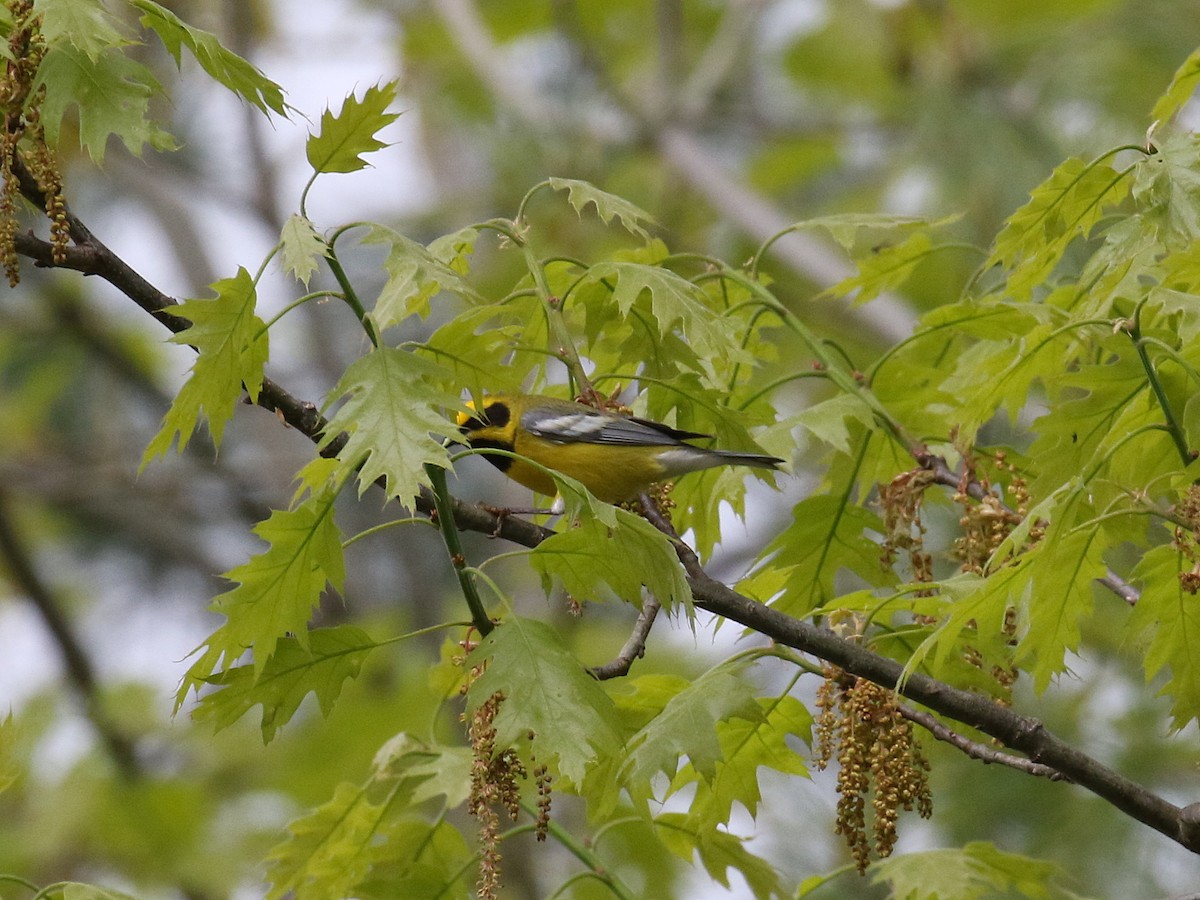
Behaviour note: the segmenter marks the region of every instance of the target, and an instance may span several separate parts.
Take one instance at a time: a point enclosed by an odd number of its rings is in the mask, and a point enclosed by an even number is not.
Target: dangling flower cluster
[[[495,900],[498,896],[501,872],[500,833],[500,816],[496,808],[500,806],[514,822],[520,811],[520,796],[517,781],[528,777],[524,767],[513,747],[497,751],[495,742],[496,732],[493,722],[505,697],[497,691],[474,711],[468,727],[468,734],[473,753],[468,811],[479,821],[480,868],[477,890],[481,900]]]
[[[13,27],[8,39],[8,55],[0,75],[0,102],[4,125],[0,140],[0,176],[4,180],[0,192],[0,253],[10,285],[15,286],[19,280],[19,269],[15,243],[18,226],[16,215],[20,188],[15,171],[19,151],[45,200],[45,212],[51,223],[52,258],[55,263],[64,263],[69,239],[69,228],[58,161],[46,143],[41,117],[41,107],[45,92],[44,86],[35,89],[36,76],[47,49],[40,28],[40,16],[35,12],[33,0],[7,0],[6,4],[13,21]]]
[[[1007,454],[1002,450],[995,453],[994,460],[997,470],[1011,474],[1008,491],[1014,502],[1013,508],[1006,506],[986,475],[977,474],[974,456],[964,452],[964,475],[959,487],[952,499],[963,510],[959,522],[963,534],[955,541],[954,551],[961,562],[961,570],[983,575],[986,564],[1015,527],[1023,521],[1027,513],[1030,499],[1026,481],[1007,460]],[[1028,545],[1036,544],[1044,534],[1045,523],[1035,523],[1029,532]],[[984,494],[977,502],[967,494],[965,486],[974,480],[980,485]]]
[[[1179,503],[1175,505],[1174,512],[1177,518],[1187,525],[1176,525],[1174,533],[1174,543],[1183,560],[1192,564],[1188,569],[1181,568],[1178,576],[1182,590],[1192,594],[1200,593],[1200,486],[1192,485],[1188,489]]]
[[[901,473],[880,488],[880,503],[884,513],[886,535],[882,545],[882,563],[887,568],[892,568],[901,552],[906,553],[914,582],[928,582],[933,580],[932,557],[924,548],[925,527],[920,517],[925,490],[934,480],[934,474],[923,467]]]
[[[897,839],[898,810],[916,810],[924,819],[932,815],[932,798],[928,781],[929,764],[913,734],[912,725],[900,715],[895,693],[861,678],[852,679],[836,667],[826,666],[826,677],[819,691],[815,765],[824,770],[836,752],[839,765],[836,832],[844,836],[860,873],[865,872],[873,852],[879,859],[891,854]],[[870,838],[868,834],[868,796],[870,800]]]

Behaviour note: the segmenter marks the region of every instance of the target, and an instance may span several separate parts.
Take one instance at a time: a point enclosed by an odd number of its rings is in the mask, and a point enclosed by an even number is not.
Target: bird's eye
[[[503,402],[497,401],[486,406],[484,412],[484,416],[487,425],[498,428],[504,428],[509,423],[511,416],[511,412],[509,406]]]

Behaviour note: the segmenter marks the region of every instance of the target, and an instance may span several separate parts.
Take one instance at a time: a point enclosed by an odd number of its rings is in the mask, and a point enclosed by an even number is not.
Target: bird
[[[480,411],[472,400],[465,403],[471,412],[460,411],[455,419],[464,440],[472,449],[498,449],[512,452],[517,456],[487,455],[489,461],[510,478],[540,494],[554,497],[558,492],[553,478],[526,459],[571,477],[582,483],[600,501],[616,503],[633,499],[654,483],[691,472],[730,464],[774,469],[785,460],[768,455],[701,448],[685,442],[712,436],[678,429],[650,420],[626,416],[547,396],[517,394],[485,396]]]

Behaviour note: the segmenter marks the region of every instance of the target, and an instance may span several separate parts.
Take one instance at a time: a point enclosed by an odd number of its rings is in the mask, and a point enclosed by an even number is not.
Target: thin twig
[[[615,658],[609,662],[589,669],[590,674],[598,680],[605,680],[626,675],[631,668],[635,660],[644,657],[647,638],[661,608],[659,601],[654,596],[649,596],[643,602],[641,610],[629,637]]]
[[[972,758],[977,759],[986,764],[995,763],[1015,769],[1037,777],[1044,777],[1052,781],[1068,780],[1061,772],[1049,766],[1002,752],[970,739],[949,728],[931,714],[900,703],[897,708],[901,716],[929,731],[938,740],[951,744]]]

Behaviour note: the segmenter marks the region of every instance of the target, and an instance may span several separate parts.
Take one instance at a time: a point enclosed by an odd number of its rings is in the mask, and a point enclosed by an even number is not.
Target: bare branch
[[[635,660],[642,658],[645,652],[646,641],[661,608],[659,601],[652,596],[645,599],[631,634],[615,658],[609,662],[589,669],[590,674],[598,680],[605,680],[626,675],[631,668]]]
[[[900,703],[897,708],[901,716],[929,731],[937,739],[955,746],[970,757],[977,759],[986,764],[995,763],[1015,769],[1037,777],[1044,777],[1052,781],[1066,780],[1064,775],[1051,767],[1023,758],[1004,753],[972,740],[950,729],[930,714]]]

